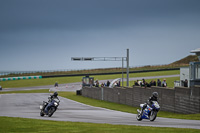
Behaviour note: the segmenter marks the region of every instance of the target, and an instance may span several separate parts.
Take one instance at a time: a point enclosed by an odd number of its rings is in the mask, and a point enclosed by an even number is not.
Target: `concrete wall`
[[[91,87],[93,88],[87,87],[83,87],[82,90],[82,95],[86,97],[95,98],[93,99],[103,100],[116,103],[124,104],[136,107],[139,107],[139,104],[146,102],[147,100],[155,90],[159,95],[159,102],[162,111],[167,111],[171,112],[187,114],[196,113],[200,113],[200,86],[192,87],[194,88],[177,87],[173,89],[158,87],[144,88],[135,86],[131,88],[122,87],[112,88],[103,87],[105,88]]]

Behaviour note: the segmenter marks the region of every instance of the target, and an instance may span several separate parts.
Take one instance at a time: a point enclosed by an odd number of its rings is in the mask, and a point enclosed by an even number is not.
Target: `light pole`
[[[127,49],[127,59],[126,57],[127,65],[127,88],[129,85],[129,49]]]
[[[74,61],[122,61],[122,87],[123,85],[123,80],[124,82],[123,77],[123,65],[124,61],[127,61],[127,73],[126,71],[127,75],[127,88],[129,85],[129,49],[127,49],[127,57],[71,57],[71,60]]]

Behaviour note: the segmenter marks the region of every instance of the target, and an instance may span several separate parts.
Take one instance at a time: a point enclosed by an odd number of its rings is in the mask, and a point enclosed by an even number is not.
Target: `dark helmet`
[[[53,96],[57,97],[58,95],[58,93],[56,92],[54,92]]]
[[[157,98],[158,97],[158,93],[157,92],[153,92],[152,95],[153,97]]]

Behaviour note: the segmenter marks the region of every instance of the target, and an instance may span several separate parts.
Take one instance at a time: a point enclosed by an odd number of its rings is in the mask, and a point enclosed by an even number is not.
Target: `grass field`
[[[38,89],[36,90],[26,90],[12,91],[0,91],[0,94],[9,94],[22,93],[52,93],[48,91],[50,90],[48,89]]]
[[[0,117],[0,132],[4,133],[11,132],[15,132],[19,133],[26,132],[30,132],[34,133],[35,132],[42,133],[47,132],[68,133],[147,133],[145,132],[152,133],[156,133],[154,132],[163,133],[199,133],[200,131],[200,130],[196,129],[185,129],[173,128],[153,127],[133,126],[125,125],[121,125],[101,124],[88,123],[74,122],[66,122],[54,121],[40,120],[32,119],[20,118]]]
[[[26,87],[38,86],[49,85],[54,85],[56,81],[57,82],[60,84],[66,83],[81,82],[82,78],[82,76],[78,76],[74,77],[62,77],[52,78],[36,79],[18,80],[8,81],[4,81],[0,82],[0,85],[4,88],[9,88]],[[141,77],[154,76],[169,75],[178,74],[181,72],[178,70],[174,70],[170,71],[165,71],[153,72],[137,73],[133,73],[129,75],[130,79],[132,77]],[[115,75],[99,75],[93,76],[95,79],[102,80],[110,79],[121,78],[122,75],[121,74],[117,74]],[[168,85],[171,84],[168,80]],[[126,77],[125,73],[124,76],[125,77]]]

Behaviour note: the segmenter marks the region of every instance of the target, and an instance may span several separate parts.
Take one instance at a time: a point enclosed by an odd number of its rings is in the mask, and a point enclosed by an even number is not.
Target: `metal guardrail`
[[[60,75],[54,75],[42,76],[42,78],[46,78],[57,77],[68,77],[77,76],[81,76],[96,75],[109,75],[116,74],[120,74],[123,72],[111,72],[107,73],[95,73],[87,74],[89,73],[79,74],[74,74]],[[178,70],[180,70],[180,68],[169,68],[167,69],[162,69],[148,70],[143,70],[133,71],[129,71],[129,73],[135,73],[148,72],[163,71]]]

